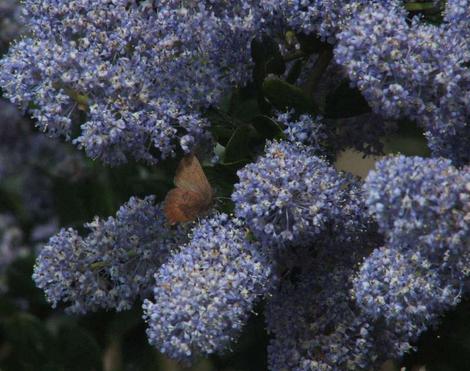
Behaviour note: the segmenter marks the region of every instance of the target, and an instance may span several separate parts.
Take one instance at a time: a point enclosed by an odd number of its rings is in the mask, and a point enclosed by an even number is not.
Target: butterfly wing
[[[195,155],[188,155],[183,158],[178,166],[174,180],[176,187],[185,190],[202,194],[203,196],[212,200],[213,192],[209,182],[206,177],[199,161]]]
[[[174,181],[177,188],[170,190],[165,199],[164,206],[164,212],[169,223],[172,224],[194,220],[198,216],[206,213],[211,207],[213,200],[213,191],[208,181],[198,160],[194,155],[190,155],[183,158],[180,163],[176,172]]]
[[[164,212],[168,222],[172,225],[186,222],[193,220],[198,216],[205,213],[210,208],[210,204],[201,194],[187,190],[184,190],[180,188],[174,188],[168,192],[164,202]]]

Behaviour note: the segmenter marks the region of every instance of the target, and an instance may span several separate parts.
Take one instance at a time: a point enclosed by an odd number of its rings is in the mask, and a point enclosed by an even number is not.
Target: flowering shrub
[[[31,277],[51,308],[37,310],[45,321],[59,312],[65,322],[69,316],[120,318],[133,315],[129,328],[144,326],[150,347],[185,365],[216,354],[226,356],[243,334],[254,313],[262,313],[267,335],[267,368],[271,370],[377,370],[388,359],[400,363],[416,350],[420,338],[439,326],[444,318],[464,305],[468,294],[470,263],[470,7],[468,0],[429,1],[235,0],[226,1],[136,0],[25,0],[19,5],[12,0],[0,5],[0,48],[6,52],[0,61],[0,84],[5,100],[0,100],[0,199],[9,201],[0,207],[0,287],[5,298],[12,289],[7,269],[24,256],[36,259]],[[55,365],[60,369],[96,369],[96,357],[81,367],[37,347],[30,365]],[[345,169],[338,161],[355,152],[376,162],[363,180],[355,175],[354,163]],[[111,321],[105,360],[131,329]],[[189,155],[198,157],[214,191],[200,192],[198,160],[179,162]],[[192,221],[171,226],[165,215],[173,206],[174,218],[198,214]],[[92,335],[84,334],[76,342],[96,345]],[[6,358],[13,368],[20,367],[14,352]],[[175,174],[176,191],[165,200]],[[60,343],[60,334],[47,335]]]

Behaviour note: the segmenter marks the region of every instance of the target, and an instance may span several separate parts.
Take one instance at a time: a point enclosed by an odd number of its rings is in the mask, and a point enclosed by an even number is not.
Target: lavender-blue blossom
[[[413,251],[411,246],[407,251],[401,251],[394,246],[378,248],[371,255],[365,259],[355,277],[352,294],[363,313],[372,320],[385,321],[384,325],[398,334],[397,341],[390,344],[390,350],[396,358],[412,349],[411,343],[415,341],[421,333],[430,327],[437,324],[442,314],[459,303],[461,299],[462,289],[459,284],[440,274],[439,270],[428,258],[418,251]]]
[[[470,241],[470,168],[456,169],[449,160],[398,156],[381,160],[366,179],[364,186],[369,211],[376,219],[385,237],[385,246],[376,250],[364,260],[354,280],[353,294],[362,310],[374,320],[383,319],[388,327],[401,334],[401,345],[397,342],[397,356],[407,350],[406,342],[413,341],[430,326],[436,324],[442,313],[460,302],[462,295],[467,292],[470,263],[469,245]]]
[[[94,0],[66,1],[24,0],[23,7],[28,27],[28,36],[15,43],[0,64],[0,82],[8,98],[15,103],[29,108],[41,128],[53,135],[64,135],[70,139],[74,127],[78,125],[80,113],[85,117],[79,136],[72,139],[92,157],[114,164],[125,162],[129,157],[150,162],[173,155],[184,137],[183,150],[188,151],[188,143],[195,142],[206,135],[207,122],[200,115],[200,110],[217,102],[223,91],[233,83],[242,83],[249,78],[249,46],[255,27],[250,11],[238,1],[231,1],[233,7],[221,7],[208,0],[197,5],[173,0],[137,3],[126,0],[107,2]]]
[[[470,238],[470,226],[468,222],[470,182],[470,168],[456,169],[448,159],[425,159],[418,157],[397,156],[385,159],[377,163],[376,169],[369,174],[365,182],[366,200],[370,213],[376,218],[381,230],[388,238],[390,245],[405,249],[409,246],[415,251],[419,251],[433,263],[444,269],[452,269],[455,279],[464,272],[466,266],[453,265],[467,258]]]
[[[369,369],[380,364],[390,355],[388,345],[397,341],[394,333],[382,332],[380,326],[372,321],[356,306],[349,293],[354,266],[357,257],[365,253],[361,245],[345,244],[335,240],[335,234],[325,234],[325,240],[316,242],[319,246],[315,249],[310,246],[302,248],[295,248],[285,252],[279,259],[279,269],[283,276],[279,288],[274,291],[266,306],[267,331],[272,335],[268,350],[268,362],[270,370],[326,370]],[[335,248],[335,254],[327,254],[329,248]]]
[[[244,219],[254,235],[265,243],[272,244],[283,244],[291,241],[298,244],[307,243],[325,229],[327,224],[341,214],[341,208],[347,198],[345,188],[348,182],[324,160],[318,157],[306,146],[299,143],[279,142],[273,141],[266,144],[265,153],[255,162],[238,171],[239,180],[232,195],[237,217]]]
[[[132,198],[120,208],[115,217],[104,220],[97,219],[86,226],[91,232],[84,238],[71,228],[61,230],[57,235],[53,236],[45,247],[40,251],[34,271],[33,278],[37,286],[44,291],[48,300],[54,307],[61,303],[67,304],[67,310],[76,313],[83,313],[100,309],[124,310],[130,308],[136,299],[149,293],[153,284],[153,276],[172,250],[185,241],[186,235],[180,227],[172,231],[165,224],[162,207],[155,203],[155,198],[151,196],[144,199]]]
[[[365,7],[369,6],[370,0],[357,0],[345,2],[340,0],[304,0],[300,1],[278,0],[261,0],[261,5],[265,13],[264,17],[268,19],[273,18],[278,18],[288,27],[302,33],[318,35],[323,39],[331,43],[336,41],[335,36],[346,25],[350,22],[354,15]]]
[[[276,270],[279,276],[279,285],[267,302],[266,309],[267,330],[271,335],[268,356],[269,369],[274,370],[284,369],[293,370],[328,370],[361,369],[376,366],[388,357],[392,356],[389,345],[400,340],[393,331],[384,331],[381,325],[369,319],[354,302],[350,295],[355,267],[366,256],[382,241],[374,223],[367,215],[362,191],[358,181],[351,177],[347,177],[349,186],[344,190],[347,196],[342,204],[341,215],[329,224],[327,229],[300,248],[296,239],[288,249],[277,250],[275,256]]]
[[[248,231],[240,220],[231,218],[225,214],[217,214],[212,217],[204,220],[193,230],[190,242],[182,247],[163,265],[155,276],[154,301],[146,300],[143,306],[145,319],[148,324],[147,334],[150,342],[162,352],[181,361],[189,361],[197,354],[208,354],[224,351],[237,336],[253,310],[255,303],[266,295],[272,285],[271,280],[271,270],[269,260],[257,243],[249,242]]]
[[[450,158],[458,165],[470,162],[470,129],[468,125],[470,101],[470,70],[467,65],[470,58],[470,46],[468,40],[468,22],[459,22],[460,13],[469,6],[467,1],[452,1],[448,1],[446,16],[443,24],[438,26],[422,23],[416,16],[409,25],[404,8],[396,3],[374,3],[355,16],[354,20],[338,36],[339,42],[335,49],[336,62],[346,67],[351,80],[361,91],[376,113],[393,118],[408,117],[414,120],[424,128],[431,149],[434,155]]]

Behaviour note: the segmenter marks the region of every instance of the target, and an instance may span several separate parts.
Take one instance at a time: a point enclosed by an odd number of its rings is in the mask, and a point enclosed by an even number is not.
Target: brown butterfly
[[[209,182],[206,177],[199,161],[195,155],[188,155],[183,158],[178,166],[174,180],[175,188],[169,191],[164,202],[164,212],[168,222],[172,225],[179,223],[191,221],[202,215],[206,214],[211,208],[214,200],[214,192]]]

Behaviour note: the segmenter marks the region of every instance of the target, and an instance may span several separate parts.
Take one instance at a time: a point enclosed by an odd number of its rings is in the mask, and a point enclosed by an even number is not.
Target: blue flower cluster
[[[397,356],[409,349],[408,341],[413,341],[429,326],[435,323],[444,311],[456,305],[466,291],[470,265],[470,222],[470,168],[456,169],[449,160],[399,156],[383,160],[377,164],[376,170],[370,173],[364,185],[367,194],[366,201],[371,214],[375,216],[381,230],[386,237],[385,246],[374,251],[362,264],[354,280],[353,293],[362,310],[374,319],[384,319],[389,327],[402,334],[400,343],[395,343]]]
[[[325,229],[328,223],[338,217],[341,213],[342,204],[346,198],[345,187],[346,182],[326,161],[314,156],[310,148],[299,143],[281,142],[274,141],[267,144],[264,155],[238,172],[240,180],[236,185],[232,198],[235,204],[237,217],[244,219],[252,232],[264,243],[281,244],[292,242],[299,243],[303,242],[308,243]]]
[[[147,333],[149,341],[171,357],[184,361],[190,360],[197,354],[208,354],[225,350],[240,332],[243,325],[253,310],[255,304],[269,292],[272,284],[269,260],[257,243],[250,242],[247,230],[240,220],[230,218],[225,214],[218,214],[210,218],[202,221],[193,230],[190,242],[182,247],[163,265],[155,276],[154,301],[146,300],[143,305],[145,318],[149,326]]]
[[[85,149],[89,156],[113,164],[125,162],[131,157],[149,162],[174,155],[179,145],[188,152],[194,143],[205,135],[207,123],[197,111],[218,101],[221,94],[231,83],[245,81],[249,76],[249,45],[254,25],[249,11],[236,0],[232,1],[233,9],[215,5],[212,1],[205,1],[197,6],[189,4],[184,7],[180,1],[171,0],[138,4],[127,0],[112,1],[84,0],[69,2],[27,0],[22,4],[28,23],[28,36],[15,43],[1,63],[0,82],[8,97],[15,103],[29,108],[41,128],[53,135],[64,135],[71,139],[75,127],[81,125],[80,133],[73,141]]]
[[[266,306],[267,329],[273,335],[268,350],[269,369],[308,370],[366,369],[380,364],[390,354],[388,349],[389,343],[396,343],[396,335],[392,332],[387,334],[382,331],[380,324],[370,320],[356,304],[350,294],[352,286],[351,277],[360,261],[381,241],[372,221],[367,218],[361,191],[354,183],[350,188],[349,201],[343,204],[343,218],[334,223],[316,239],[311,239],[310,244],[302,247],[295,245],[276,254],[276,265],[280,282]]]
[[[322,38],[331,43],[336,42],[336,34],[340,31],[350,22],[354,15],[371,2],[370,0],[355,0],[346,2],[339,0],[304,0],[300,1],[280,0],[261,0],[262,6],[269,15],[280,18],[287,27],[306,34],[317,34]]]
[[[451,159],[458,165],[470,162],[470,129],[468,125],[470,101],[469,91],[470,81],[470,71],[466,65],[470,59],[468,36],[468,9],[470,5],[467,1],[459,1],[449,0],[447,6],[444,23],[439,26],[424,23],[415,17],[409,25],[407,18],[407,13],[398,2],[382,2],[372,4],[359,13],[349,25],[338,36],[339,41],[335,50],[336,62],[347,69],[350,78],[360,90],[377,113],[393,118],[406,116],[416,121],[425,129],[430,148],[435,156],[441,156]]]
[[[119,310],[130,309],[136,298],[147,295],[153,285],[153,276],[172,250],[185,241],[186,236],[181,229],[171,230],[166,227],[162,207],[155,203],[154,197],[150,196],[144,199],[132,198],[120,208],[115,217],[104,220],[97,219],[85,226],[91,231],[84,239],[74,229],[62,229],[39,253],[33,276],[37,286],[44,290],[49,301],[54,307],[60,302],[67,303],[69,312],[82,313],[102,308]]]
[[[384,349],[380,349],[377,340],[377,329],[355,306],[349,295],[349,276],[352,272],[350,267],[340,265],[332,266],[319,259],[306,259],[307,254],[303,252],[297,257],[305,263],[296,263],[302,267],[296,282],[284,281],[280,288],[269,302],[266,309],[267,327],[273,338],[268,348],[268,361],[271,370],[321,370],[366,369],[382,360],[385,354]]]
[[[379,364],[387,354],[387,342],[395,339],[393,333],[384,340],[379,340],[378,326],[360,311],[349,294],[353,284],[350,279],[357,265],[381,240],[372,221],[368,218],[360,185],[354,178],[336,173],[331,167],[320,167],[324,171],[313,178],[318,182],[322,179],[324,188],[313,186],[304,202],[314,206],[321,200],[326,189],[332,189],[338,197],[333,201],[342,208],[309,238],[296,236],[285,249],[275,249],[276,244],[284,241],[281,235],[271,235],[269,240],[263,239],[265,248],[271,251],[278,281],[266,305],[267,329],[272,339],[268,348],[269,368],[273,370],[283,369],[296,370],[332,370],[364,368]],[[273,146],[283,150],[286,161],[312,163],[327,164],[308,153],[307,149],[296,144],[274,142],[267,149],[267,158]],[[291,172],[286,172],[287,167],[280,167],[287,173],[281,178],[293,182],[303,179],[308,183],[310,178],[296,172],[297,167],[291,167]],[[251,166],[262,174],[267,163],[259,161]],[[283,221],[279,219],[274,223],[275,228],[284,227]],[[263,176],[272,181],[276,176]],[[266,204],[277,205],[268,199]],[[246,221],[251,221],[253,216],[248,216]],[[260,202],[251,205],[264,205]]]

